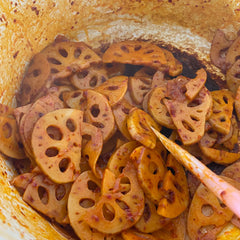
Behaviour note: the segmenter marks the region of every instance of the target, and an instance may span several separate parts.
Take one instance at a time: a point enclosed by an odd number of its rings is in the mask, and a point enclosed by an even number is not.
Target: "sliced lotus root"
[[[159,230],[151,234],[159,240],[179,240],[186,239],[187,234],[186,231],[186,224],[187,226],[186,219],[186,211],[176,218],[172,219],[171,222]]]
[[[226,148],[230,150],[230,151],[236,149],[234,148],[238,149],[238,137],[239,133],[238,124],[236,119],[235,116],[233,116],[231,121],[232,123],[232,133],[229,139],[223,142],[223,144]]]
[[[163,217],[157,214],[157,207],[152,201],[147,198],[145,198],[144,212],[139,221],[135,224],[135,228],[139,230],[140,232],[149,233],[154,232],[162,228],[169,223],[170,219],[166,218]]]
[[[157,71],[153,76],[151,86],[151,88],[160,87],[164,86],[165,87],[167,83],[167,79],[166,81],[165,76],[163,72],[159,71]]]
[[[240,183],[240,162],[238,162],[240,161],[236,162],[228,166],[222,171],[221,175],[232,179]]]
[[[156,144],[156,136],[151,129],[151,127],[153,127],[159,131],[160,131],[160,128],[157,123],[153,120],[151,116],[143,111],[143,110],[136,108],[134,108],[130,113],[127,120],[127,124],[128,130],[132,138],[147,147],[152,149],[155,148]]]
[[[137,169],[137,174],[139,182],[144,192],[148,198],[152,200],[155,204],[158,204],[159,202],[163,197],[163,193],[161,190],[161,185],[162,185],[165,174],[167,171],[164,160],[163,160],[161,156],[157,151],[150,149],[147,148],[143,146],[140,146],[133,151],[130,157],[134,164]]]
[[[225,71],[227,67],[226,60],[226,54],[233,41],[227,39],[224,32],[222,30],[218,29],[219,30],[216,30],[211,46],[210,53],[210,57],[213,64],[218,67],[224,71]]]
[[[124,240],[164,240],[161,238],[157,238],[153,236],[150,234],[140,232],[133,228],[131,228],[122,232],[122,236]]]
[[[96,91],[104,95],[108,100],[111,107],[115,105],[122,100],[127,90],[128,86],[128,77],[126,76],[120,75],[122,76],[116,76],[109,79],[99,86],[94,89]]]
[[[140,108],[142,107],[142,104],[136,104],[136,103],[133,99],[131,95],[131,92],[129,88],[128,88],[127,92],[126,92],[124,97],[131,105],[135,107]]]
[[[130,112],[130,110],[134,107],[124,98],[112,108],[113,114],[115,118],[115,121],[119,131],[123,134],[123,136],[129,140],[131,140],[131,137],[128,130],[127,125],[127,118]]]
[[[166,165],[169,171],[166,174],[164,178],[162,186],[162,190],[165,192],[165,196],[159,202],[157,212],[160,215],[164,217],[170,218],[174,218],[178,216],[185,211],[185,210],[188,206],[189,202],[189,193],[188,184],[185,172],[182,166],[175,159],[172,154],[169,154],[168,157]]]
[[[199,146],[200,145],[196,143],[196,144],[186,146],[184,145],[181,147],[183,148],[188,151],[188,152],[194,156],[204,164],[207,165],[212,162],[212,160],[203,154]]]
[[[89,209],[84,218],[84,219],[91,227],[95,228],[99,231],[105,233],[111,234],[118,233],[131,227],[138,221],[142,214],[144,209],[144,195],[142,190],[138,183],[135,167],[129,161],[123,171],[116,180],[112,192],[102,195],[97,203],[93,208]],[[121,193],[120,185],[125,182],[130,184],[130,190],[127,192]]]
[[[218,137],[218,133],[211,128],[210,129],[206,129],[204,134],[202,138],[200,139],[199,144],[201,146],[208,147],[212,147],[217,143]]]
[[[237,89],[237,90],[234,102],[234,107],[235,111],[238,121],[240,121],[240,85]]]
[[[167,108],[163,102],[163,100],[166,96],[166,87],[162,87],[164,86],[160,87],[157,87],[152,90],[149,96],[148,101],[148,111],[155,121],[161,125],[171,129],[175,129],[176,128],[170,115],[168,112]]]
[[[153,77],[156,72],[157,71],[149,67],[142,67],[141,69],[137,71],[134,75],[134,77],[138,78],[139,77],[153,78]]]
[[[21,85],[20,90],[17,97],[18,103],[19,106],[25,105],[31,102],[36,99],[36,96],[41,92],[43,92],[43,90],[46,86],[50,84],[51,80],[51,74],[50,65],[45,55],[41,53],[39,53],[35,55],[31,61],[23,79]]]
[[[185,88],[186,86],[186,90],[185,94],[188,98],[188,99],[192,100],[198,95],[200,91],[203,87],[204,86],[207,79],[207,74],[205,70],[203,69],[201,69],[196,72],[197,76],[193,79],[190,79],[189,82],[186,83]]]
[[[83,114],[82,111],[74,109],[60,109],[52,112],[48,113],[38,120],[34,127],[32,135],[32,145],[35,158],[37,164],[46,175],[53,181],[57,183],[65,183],[74,181],[76,177],[80,171],[81,147],[82,136],[81,135],[81,126],[83,118]]]
[[[106,69],[108,77],[110,78],[116,76],[120,75],[124,75],[126,67],[125,68],[125,64],[117,63],[106,63],[105,65],[104,63],[104,68]]]
[[[115,122],[112,110],[106,97],[103,95],[95,91],[91,90],[86,90],[84,94],[87,100],[86,109],[84,113],[84,114],[86,118],[86,122],[90,123],[100,129],[101,129],[103,135],[103,139],[104,143],[113,136],[114,133],[116,129],[115,128]]]
[[[151,88],[151,85],[152,79],[144,77],[130,77],[129,80],[129,88],[130,94],[133,100],[137,105],[141,105],[144,97]]]
[[[67,223],[67,205],[68,197],[71,187],[71,183],[63,184],[57,184],[53,182],[44,175],[42,174],[38,174],[32,178],[25,191],[23,195],[23,200],[27,202],[31,206],[38,211],[61,224]]]
[[[48,89],[48,94],[52,94],[57,96],[62,102],[63,100],[63,94],[66,92],[70,92],[74,90],[73,86],[69,85],[64,85],[60,86],[54,86]]]
[[[151,89],[144,97],[142,103],[142,109],[147,113],[149,113],[148,108],[148,101],[151,93]]]
[[[190,206],[188,217],[188,221],[187,226],[189,237],[192,239],[215,239],[220,231],[225,227],[226,223],[230,221],[233,215],[233,214],[224,204],[220,202],[214,194],[202,184],[198,188],[194,196]],[[225,178],[223,179],[226,180],[231,184],[232,184],[239,189],[239,185],[231,179]]]
[[[23,116],[28,112],[32,105],[33,104],[30,104],[23,106],[15,108],[14,110],[13,108],[13,114],[17,122],[19,128],[20,124],[20,120],[21,121]]]
[[[179,135],[184,145],[188,145],[196,143],[203,137],[204,133],[206,116],[209,110],[212,106],[212,98],[210,92],[204,87],[200,92],[197,98],[190,102],[187,100],[180,102],[176,100],[171,100],[165,99],[164,102],[173,121],[173,122],[177,129]]]
[[[211,116],[208,121],[212,126],[213,129],[218,132],[225,135],[229,133],[231,126],[231,120],[232,116],[234,99],[232,94],[229,90],[225,89],[221,89],[223,90],[219,90],[211,92],[211,93],[213,100],[213,112]]]
[[[86,110],[87,100],[85,96],[84,95],[84,90],[76,90],[72,91],[68,91],[63,93],[62,96],[64,102],[67,106],[71,108],[80,110],[84,111]]]
[[[0,146],[0,151],[7,156],[12,158],[19,159],[23,159],[26,157],[24,152],[22,143],[19,136],[18,131],[16,120],[12,118],[8,117],[0,116],[0,139],[1,137]]]
[[[26,189],[29,184],[30,183],[31,183],[32,178],[38,174],[39,173],[33,172],[29,172],[25,173],[18,175],[11,180],[11,184],[17,188],[21,195],[23,195],[23,193],[24,193]]]
[[[108,78],[106,69],[100,66],[91,66],[91,67],[78,72],[74,74],[71,78],[71,82],[76,88],[81,89],[91,89],[97,87],[107,80]]]
[[[103,144],[103,139],[102,134],[100,129],[90,124],[86,123],[82,123],[82,127],[81,131],[83,139],[87,139],[87,143],[82,148],[82,158],[84,158],[88,163],[96,177],[101,178],[102,178],[102,172],[97,165],[97,161],[101,153]]]
[[[117,43],[113,43],[106,51],[103,56],[103,62],[108,63],[116,62],[128,64],[137,65],[147,66],[156,69],[162,70],[166,70],[166,72],[169,68],[164,52],[160,47],[151,43],[139,41],[134,41],[128,40],[130,41],[125,41]]]
[[[175,58],[171,52],[165,49],[162,49],[163,53],[164,51],[165,57],[167,61],[168,70],[167,70],[169,75],[174,77],[175,76],[176,76],[182,73],[183,67],[181,63]]]
[[[218,149],[201,146],[200,146],[202,153],[207,157],[216,163],[223,165],[227,165],[237,161],[239,158],[240,160],[240,153],[229,152],[229,151]]]
[[[28,110],[22,117],[20,122],[19,129],[21,137],[24,147],[26,153],[31,160],[33,160],[33,154],[31,141],[32,137],[32,132],[35,125],[38,120],[39,119],[44,115],[49,112],[54,111],[54,110],[63,108],[63,104],[59,99],[57,96],[50,94],[39,99],[34,103],[32,105]]]
[[[111,156],[108,162],[108,169],[117,177],[121,174],[123,170],[126,165],[127,161],[129,161],[130,157],[131,154],[134,149],[139,146],[139,143],[135,141],[132,141],[128,142],[119,147]]]
[[[83,42],[77,42],[65,41],[63,42],[55,42],[47,47],[42,51],[50,65],[51,76],[53,80],[57,78],[63,78],[69,76],[73,73],[77,72],[90,67],[91,64],[96,63],[101,63],[101,58]]]
[[[226,80],[228,88],[231,92],[232,91],[235,95],[237,90],[240,85],[240,59],[237,59],[232,66],[232,67],[227,70],[226,75]]]
[[[226,61],[227,67],[231,67],[236,61],[237,60],[239,59],[240,53],[240,36],[238,36],[232,43],[229,48],[226,54]]]
[[[167,81],[167,86],[166,97],[171,98],[169,99],[175,100],[180,102],[184,102],[186,99],[186,94],[185,96],[186,89],[186,85],[189,81],[190,80],[186,77],[181,75],[172,80]]]
[[[95,239],[100,240],[106,240],[106,234],[103,234],[90,227],[84,220],[84,215],[92,208],[93,208],[98,201],[100,197],[100,193],[101,183],[99,179],[90,171],[87,171],[80,174],[78,178],[74,181],[69,195],[68,204],[68,214],[70,223],[78,237],[83,240]]]

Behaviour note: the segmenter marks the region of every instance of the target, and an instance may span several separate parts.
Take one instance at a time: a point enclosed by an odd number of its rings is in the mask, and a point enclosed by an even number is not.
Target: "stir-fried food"
[[[240,156],[238,137],[239,132],[238,123],[240,112],[240,90],[235,89],[234,85],[240,85],[236,73],[238,65],[236,58],[238,50],[237,41],[228,41],[220,30],[215,36],[223,42],[214,40],[211,55],[213,63],[227,72],[227,81],[230,90],[220,89],[212,92],[206,87],[207,73],[203,68],[197,70],[193,78],[182,75],[183,65],[171,52],[150,42],[140,41],[131,41],[117,42],[110,45],[105,52],[96,51],[82,42],[73,42],[63,38],[58,38],[50,45],[34,56],[27,69],[17,96],[18,105],[14,110],[0,104],[0,151],[8,157],[20,162],[29,161],[30,168],[18,169],[20,174],[12,179],[12,183],[19,191],[25,201],[40,213],[64,226],[71,226],[77,236],[83,240],[139,240],[184,239],[188,235],[191,240],[204,239],[216,239],[217,234],[230,222],[237,225],[236,217],[230,209],[223,205],[211,191],[197,181],[191,185],[191,177],[183,166],[166,149],[157,138],[151,127],[167,134],[171,140],[179,144],[205,164],[213,162],[228,167],[225,172],[228,182],[239,188],[239,181],[230,165],[238,163]],[[221,55],[222,49],[229,48],[225,58]]]

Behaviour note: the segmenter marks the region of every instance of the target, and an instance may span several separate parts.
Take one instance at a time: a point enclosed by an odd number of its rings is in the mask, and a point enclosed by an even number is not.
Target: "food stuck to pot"
[[[225,206],[204,186],[197,179],[193,185],[192,177],[160,143],[151,128],[152,127],[163,133],[206,164],[215,163],[223,169],[227,166],[225,173],[228,182],[239,188],[239,180],[232,167],[240,157],[238,138],[239,129],[238,124],[240,112],[240,91],[234,87],[239,85],[237,72],[238,56],[237,40],[230,42],[226,40],[221,32],[217,32],[213,44],[211,55],[213,62],[230,76],[227,81],[229,89],[210,89],[206,88],[207,74],[204,68],[197,69],[194,77],[184,76],[184,65],[168,50],[150,42],[142,41],[128,41],[112,43],[105,51],[94,50],[82,42],[73,42],[61,37],[34,56],[28,67],[17,96],[18,106],[14,110],[1,104],[1,137],[0,152],[13,159],[17,167],[19,162],[29,162],[24,168],[18,167],[19,175],[12,180],[12,184],[18,189],[24,200],[37,211],[66,228],[71,227],[79,239],[119,240],[148,239],[156,240],[167,239],[184,239],[188,236],[192,239],[214,239],[229,222],[239,226],[236,216]],[[227,51],[226,58],[221,55],[222,49]],[[222,39],[222,45],[216,38]]]

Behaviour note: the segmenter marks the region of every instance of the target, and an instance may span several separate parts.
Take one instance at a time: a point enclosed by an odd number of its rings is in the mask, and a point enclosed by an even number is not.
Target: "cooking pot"
[[[0,0],[0,102],[12,106],[16,106],[15,94],[23,77],[25,68],[33,56],[54,40],[57,35],[61,34],[72,40],[82,40],[94,48],[99,47],[103,44],[126,39],[137,39],[150,40],[165,46],[179,49],[183,52],[193,55],[204,64],[214,79],[220,79],[224,82],[224,75],[210,63],[209,53],[214,32],[219,28],[223,29],[230,39],[235,37],[240,25],[240,0],[135,0],[53,0],[38,1],[22,0],[14,0],[10,1]],[[65,239],[48,221],[37,213],[22,200],[19,194],[9,182],[16,173],[9,160],[1,156],[0,158],[0,239],[26,239],[55,239]],[[229,224],[218,237],[218,239],[237,239],[240,235],[240,230]]]

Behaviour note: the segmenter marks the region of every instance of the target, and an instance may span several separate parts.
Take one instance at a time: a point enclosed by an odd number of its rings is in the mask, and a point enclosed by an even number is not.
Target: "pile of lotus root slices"
[[[237,217],[191,174],[187,172],[163,146],[152,131],[151,126],[160,131],[167,133],[170,138],[206,164],[214,162],[225,167],[221,176],[240,190],[240,166],[238,160],[240,156],[238,141],[238,122],[240,115],[240,90],[235,91],[235,80],[228,80],[230,90],[222,89],[210,92],[205,85],[207,74],[204,69],[198,69],[195,78],[189,78],[182,75],[183,66],[171,52],[152,43],[144,41],[124,41],[111,44],[108,48],[93,50],[83,42],[72,42],[59,35],[55,41],[33,57],[27,69],[17,96],[18,106],[13,109],[1,104],[0,129],[1,138],[0,149],[5,156],[12,158],[19,174],[11,181],[26,202],[40,213],[64,227],[71,226],[75,233],[81,240],[129,240],[208,239],[214,239],[230,221],[238,227],[240,225]],[[232,68],[239,64],[237,57],[235,62],[228,62],[235,53],[235,43],[233,42],[223,64],[222,55],[216,60],[216,44],[214,40],[211,55],[231,76]]]

